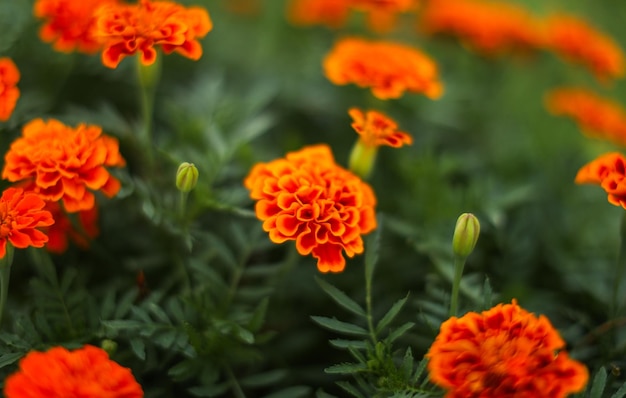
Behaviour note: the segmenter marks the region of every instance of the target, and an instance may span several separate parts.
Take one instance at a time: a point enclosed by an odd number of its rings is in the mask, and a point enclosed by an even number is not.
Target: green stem
[[[136,57],[136,60],[141,102],[141,115],[143,124],[140,136],[140,142],[143,147],[148,165],[148,170],[152,170],[154,162],[154,158],[152,136],[152,122],[154,107],[155,92],[156,86],[160,77],[160,57],[157,56],[155,63],[147,67],[141,63],[140,57]]]
[[[8,295],[11,268],[13,260],[14,250],[13,246],[7,242],[6,247],[6,252],[4,257],[0,261],[0,324],[2,321]]]
[[[611,314],[614,319],[619,316],[621,312],[621,305],[620,301],[623,280],[626,267],[626,212],[623,212],[623,214],[620,226],[620,246],[618,258],[616,265],[614,281],[613,282],[613,288],[611,306]]]
[[[463,270],[465,264],[466,258],[464,257],[455,256],[454,265],[454,277],[453,281],[451,299],[449,316],[457,316],[458,306],[458,299]]]
[[[225,369],[228,376],[233,392],[235,398],[246,398],[245,394],[242,389],[233,372],[229,365]]]
[[[188,195],[188,192],[186,192],[180,191],[179,202],[179,214],[181,223],[185,226],[185,230],[187,230],[187,222],[185,221],[186,217],[186,207]]]
[[[366,292],[366,316],[370,337],[375,348],[378,340],[376,333],[373,322],[372,299],[372,279],[371,274],[367,272],[367,268],[365,274]]]

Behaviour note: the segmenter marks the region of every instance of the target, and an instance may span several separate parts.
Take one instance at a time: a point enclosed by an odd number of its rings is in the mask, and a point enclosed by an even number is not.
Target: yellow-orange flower
[[[362,11],[367,12],[367,21],[369,28],[375,32],[384,33],[391,31],[396,26],[397,14],[415,11],[418,5],[418,0],[350,0],[352,8]]]
[[[604,139],[620,145],[626,146],[626,110],[618,103],[609,99],[603,98],[592,92],[583,88],[572,87],[552,90],[546,97],[546,105],[551,114],[567,116],[575,120],[581,130],[588,136]]]
[[[620,153],[615,152],[602,155],[584,166],[578,172],[574,182],[581,184],[596,184],[601,186],[608,194],[608,201],[615,206],[621,206],[626,210],[626,157]]]
[[[202,56],[202,47],[198,40],[206,35],[212,28],[212,22],[207,11],[200,7],[194,7],[186,8],[176,2],[162,1],[141,0],[138,4],[111,4],[100,7],[95,13],[97,20],[96,34],[103,43],[102,63],[106,66],[114,69],[124,57],[137,53],[141,53],[141,63],[148,66],[155,62],[157,55],[156,46],[160,46],[166,54],[176,52],[190,59],[197,60]]]
[[[336,164],[329,147],[325,145],[308,146],[296,152],[288,153],[286,157],[266,163],[261,163],[254,166],[244,181],[245,186],[251,191],[250,196],[257,201],[255,209],[258,218],[263,221],[263,227],[273,242],[280,243],[295,239],[298,252],[302,255],[312,255],[317,260],[317,266],[320,272],[341,272],[345,266],[344,251],[349,258],[364,251],[362,235],[371,232],[376,226],[375,210],[376,200],[372,189],[358,177]]]
[[[37,247],[42,247],[48,241],[48,237],[39,228],[50,226],[54,223],[54,219],[49,211],[44,210],[45,202],[39,195],[31,192],[25,192],[20,188],[11,187],[5,190],[0,198],[0,258],[4,257],[6,253],[6,246],[8,242],[17,248],[25,248],[30,246]]]
[[[65,125],[59,121],[51,119],[46,122],[41,119],[35,119],[23,127],[22,136],[13,142],[5,156],[5,164],[1,177],[12,182],[22,182],[33,185],[32,189],[47,201],[62,201],[66,212],[74,212],[91,209],[95,204],[95,198],[91,190],[99,190],[109,197],[113,196],[120,190],[120,182],[109,174],[105,166],[121,167],[126,164],[120,154],[117,139],[102,134],[101,128],[97,126],[81,124],[74,128]]]
[[[18,371],[7,378],[5,384],[4,393],[7,398],[64,398],[75,397],[140,398],[144,396],[143,390],[137,382],[129,369],[123,367],[111,360],[103,349],[87,345],[82,348],[70,351],[62,347],[55,347],[45,352],[32,351],[20,360]]]
[[[367,146],[378,146],[385,145],[398,148],[404,145],[412,145],[412,137],[408,134],[398,130],[398,126],[396,122],[385,115],[377,111],[371,110],[364,112],[357,108],[350,108],[349,113],[353,121],[351,125],[359,135],[362,142]]]
[[[46,20],[39,32],[39,36],[43,41],[52,43],[55,50],[63,52],[70,52],[76,50],[90,54],[100,50],[101,44],[95,36],[95,24],[94,11],[100,6],[106,4],[115,4],[119,0],[37,0],[34,5],[34,16]]]
[[[49,211],[56,222],[45,230],[49,239],[45,246],[46,250],[52,253],[60,254],[66,252],[70,240],[79,247],[85,249],[89,247],[89,241],[94,238],[99,234],[99,230],[97,222],[98,218],[98,207],[94,206],[93,208],[76,213],[77,218],[73,221],[57,202],[48,201],[46,205],[45,209]]]
[[[314,25],[324,25],[330,28],[338,28],[343,26],[348,18],[350,9],[350,0],[291,0],[288,4],[287,17],[290,22],[295,25],[307,26]]]
[[[481,313],[470,312],[459,318],[453,316],[441,325],[440,331],[428,353],[430,378],[436,384],[447,390],[446,398],[495,398],[510,397],[563,398],[584,388],[588,380],[588,372],[584,365],[570,358],[564,350],[565,343],[545,316],[537,316],[522,309],[514,299],[512,304],[501,304]]]
[[[21,92],[16,86],[20,78],[20,74],[18,69],[14,63],[10,58],[2,57],[0,60],[0,121],[5,121],[9,119],[14,109]]]
[[[494,55],[512,50],[519,49],[527,50],[539,47],[542,43],[542,37],[538,24],[525,9],[517,5],[501,2],[478,0],[431,0],[421,15],[418,27],[427,34],[446,34],[458,37],[471,48],[486,55]]]
[[[357,38],[344,38],[335,43],[333,48],[323,61],[323,65],[326,77],[333,83],[338,85],[355,84],[361,87],[369,87],[375,97],[381,99],[400,98],[405,91],[422,93],[430,98],[435,99],[441,96],[443,91],[442,85],[438,78],[438,69],[434,61],[419,50],[406,45],[385,41],[373,41]]]
[[[546,23],[546,35],[547,47],[565,59],[582,65],[591,70],[598,79],[605,80],[624,76],[625,71],[625,63],[623,50],[619,46],[611,37],[593,27],[585,21],[576,17],[567,15],[557,15],[548,19]]]

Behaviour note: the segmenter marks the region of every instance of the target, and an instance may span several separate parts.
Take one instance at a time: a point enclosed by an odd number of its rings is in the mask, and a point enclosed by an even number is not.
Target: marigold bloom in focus
[[[57,398],[80,397],[139,398],[144,396],[143,390],[137,382],[129,369],[123,367],[111,360],[103,349],[87,345],[82,348],[70,351],[62,347],[55,347],[45,352],[32,351],[20,360],[18,371],[7,378],[5,382],[4,393],[7,398],[29,398],[38,397]]]
[[[583,20],[576,17],[564,15],[550,17],[546,23],[546,38],[548,48],[569,61],[580,64],[591,70],[597,78],[604,80],[623,76],[625,72],[624,52],[611,37],[599,31]]]
[[[398,131],[398,126],[396,122],[382,113],[376,111],[370,110],[364,113],[359,108],[350,108],[349,113],[353,121],[351,125],[358,134],[366,146],[378,146],[385,145],[398,148],[404,145],[412,145],[412,137],[408,134],[404,132]]]
[[[165,53],[169,54],[175,51],[184,56],[193,60],[198,60],[202,54],[202,47],[198,40],[206,35],[212,28],[212,22],[207,11],[200,7],[194,7],[186,8],[174,2],[164,1],[141,0],[138,4],[113,4],[100,7],[96,12],[97,23],[96,34],[103,43],[102,63],[106,66],[114,69],[124,57],[140,52],[142,65],[150,65],[155,62],[157,54],[155,46],[160,46]]]
[[[591,137],[605,139],[619,145],[626,146],[626,110],[618,103],[609,99],[603,98],[586,89],[573,87],[556,89],[549,92],[546,98],[547,109],[553,114],[567,116],[573,119],[584,133]]]
[[[75,213],[76,218],[73,222],[71,215],[67,214],[57,202],[46,202],[45,209],[49,211],[56,222],[45,230],[49,238],[45,247],[49,252],[59,254],[63,253],[68,249],[69,240],[73,242],[79,247],[85,249],[89,247],[89,240],[95,238],[99,233],[98,222],[98,207],[94,206],[93,208]]]
[[[512,50],[519,49],[528,50],[542,46],[542,36],[537,23],[526,10],[516,5],[507,3],[478,0],[431,0],[420,17],[419,28],[427,34],[448,34],[458,37],[471,48],[486,55],[494,55]]]
[[[578,172],[575,181],[578,184],[596,184],[601,186],[608,194],[608,201],[615,206],[621,206],[626,210],[626,157],[620,153],[615,152],[602,155],[584,166]]]
[[[4,57],[0,59],[0,121],[5,121],[9,119],[14,109],[21,92],[16,86],[20,78],[20,73],[13,61],[9,58]]]
[[[563,349],[565,343],[545,316],[537,316],[522,309],[514,299],[512,304],[501,304],[481,313],[470,312],[460,318],[452,317],[443,323],[439,333],[428,354],[430,378],[434,383],[448,390],[445,398],[465,398],[472,397],[491,398],[514,397],[561,398],[584,389],[588,379],[588,372],[584,365],[570,358]]]
[[[0,198],[0,258],[5,257],[7,241],[17,248],[25,248],[30,246],[37,247],[42,247],[48,241],[48,237],[41,231],[36,228],[48,227],[54,223],[54,219],[49,211],[44,210],[45,202],[39,195],[31,192],[26,192],[22,189],[12,187],[5,190]]]
[[[349,257],[362,253],[364,248],[361,235],[371,232],[376,226],[375,210],[376,199],[371,188],[352,173],[335,164],[330,148],[325,145],[308,146],[296,152],[288,153],[286,157],[266,163],[261,163],[254,166],[244,181],[245,186],[251,191],[250,196],[257,201],[255,209],[258,218],[263,221],[263,227],[273,242],[280,243],[295,239],[298,252],[302,255],[310,254],[318,260],[317,265],[319,272],[341,272],[346,266],[342,251]]]
[[[62,52],[70,52],[76,50],[89,54],[95,53],[100,50],[101,44],[95,36],[95,24],[94,11],[100,6],[106,4],[115,4],[119,0],[37,0],[34,5],[34,14],[37,18],[44,19],[45,23],[39,31],[39,36],[43,41],[52,43],[55,50]]]
[[[406,45],[384,41],[370,41],[358,38],[344,38],[335,43],[333,48],[323,61],[323,65],[326,77],[334,84],[341,85],[352,83],[362,87],[369,87],[375,97],[381,99],[400,98],[406,91],[413,92],[420,92],[432,99],[440,97],[443,91],[442,85],[438,78],[438,68],[433,60],[418,50]]]
[[[330,28],[338,28],[344,26],[349,15],[350,7],[350,0],[292,0],[288,3],[287,16],[289,22],[295,25],[305,26],[318,25],[324,25]]]
[[[97,126],[81,124],[74,128],[68,127],[59,121],[52,119],[45,122],[41,119],[35,119],[23,127],[22,136],[13,142],[5,156],[5,164],[1,177],[12,182],[22,182],[32,184],[32,189],[48,201],[62,201],[66,211],[70,213],[94,208],[95,198],[91,190],[101,190],[107,197],[112,197],[120,190],[120,182],[110,174],[104,166],[121,167],[126,164],[119,152],[117,139],[102,134],[101,128]]]

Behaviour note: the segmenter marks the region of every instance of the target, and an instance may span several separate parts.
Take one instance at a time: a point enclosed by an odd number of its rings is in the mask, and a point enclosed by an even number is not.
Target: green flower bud
[[[115,341],[108,339],[103,339],[101,343],[101,348],[108,353],[109,356],[113,355],[116,352],[118,345]]]
[[[196,186],[198,178],[199,173],[197,168],[193,163],[183,162],[179,167],[176,176],[176,187],[182,192],[189,192]]]
[[[372,171],[375,163],[378,147],[376,146],[368,146],[360,139],[358,139],[352,149],[349,159],[349,170],[364,179],[368,178]]]
[[[452,245],[454,254],[459,257],[464,258],[468,257],[473,251],[479,236],[480,230],[480,225],[478,220],[472,213],[462,213],[457,220],[454,233]]]

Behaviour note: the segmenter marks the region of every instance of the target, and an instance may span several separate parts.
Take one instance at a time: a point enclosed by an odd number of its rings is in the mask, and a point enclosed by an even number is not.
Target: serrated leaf
[[[2,368],[11,364],[12,364],[18,360],[26,354],[23,352],[18,352],[16,353],[9,353],[0,355],[0,368]]]
[[[426,368],[428,363],[428,358],[423,358],[416,369],[411,378],[411,382],[412,384],[416,384]],[[425,378],[425,381],[428,381],[428,378]]]
[[[415,325],[413,322],[407,322],[399,327],[394,329],[385,340],[389,343],[393,342],[403,335]]]
[[[134,338],[129,341],[131,349],[136,356],[141,360],[145,360],[146,356],[145,348],[145,344],[143,340]]]
[[[351,335],[367,336],[368,334],[367,330],[362,327],[352,324],[345,322],[340,321],[334,318],[323,317],[321,316],[311,316],[312,320],[319,324],[321,326],[338,333],[350,334]]]
[[[336,383],[336,384],[344,390],[349,393],[352,394],[353,397],[358,398],[367,398],[367,397],[357,390],[354,386],[347,382],[340,381]]]
[[[324,369],[324,372],[330,374],[350,374],[357,373],[364,370],[367,370],[367,366],[362,363],[343,363],[341,364],[336,364]]]
[[[389,325],[398,314],[403,307],[407,300],[409,295],[407,294],[404,298],[397,301],[383,317],[378,323],[376,327],[376,334],[378,334]]]
[[[365,310],[357,303],[343,292],[334,286],[320,278],[316,276],[315,279],[321,288],[338,304],[349,311],[355,314],[364,318],[367,316]]]
[[[594,378],[590,392],[589,398],[601,398],[606,385],[607,376],[607,372],[604,368],[600,368],[596,374]]]
[[[351,347],[357,349],[361,349],[363,350],[367,348],[367,345],[365,341],[359,340],[334,339],[330,339],[332,340],[329,340],[330,344],[337,348],[346,349]]]

